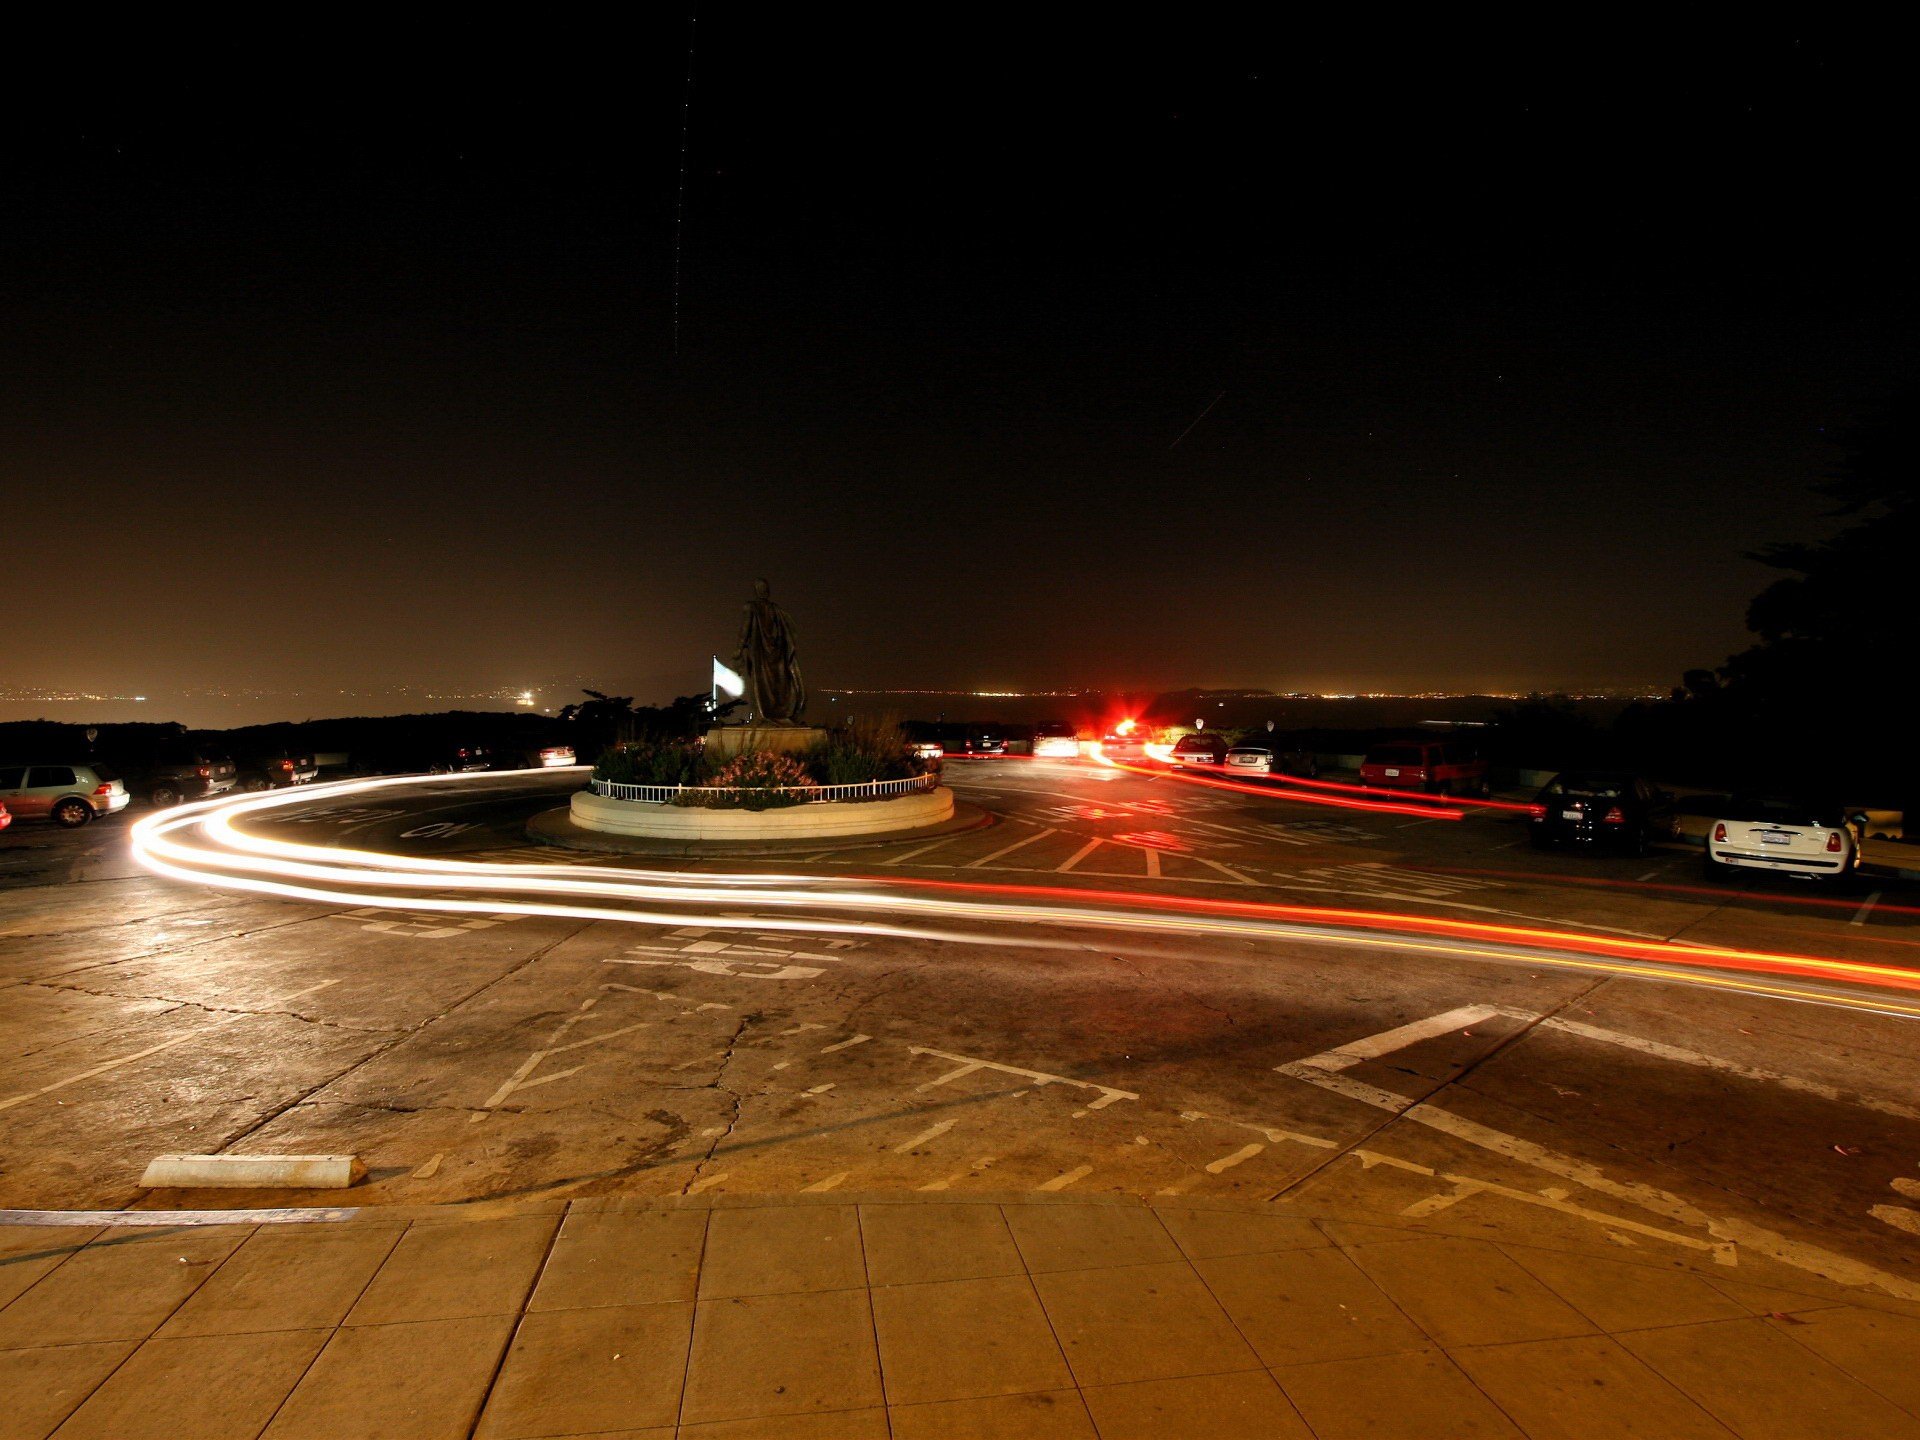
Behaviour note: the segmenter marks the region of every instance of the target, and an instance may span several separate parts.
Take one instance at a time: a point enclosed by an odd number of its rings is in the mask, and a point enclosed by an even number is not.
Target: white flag
[[[713,660],[713,674],[712,687],[715,692],[733,699],[740,699],[744,693],[744,680],[739,674],[718,660],[717,655]]]

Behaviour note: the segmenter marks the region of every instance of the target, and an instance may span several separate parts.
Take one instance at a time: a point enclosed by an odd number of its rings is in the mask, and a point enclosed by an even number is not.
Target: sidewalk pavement
[[[1819,1282],[1659,1258],[1314,1218],[1282,1206],[1071,1202],[1050,1197],[719,1197],[334,1212],[325,1222],[193,1223],[11,1225],[0,1234],[0,1437],[73,1440],[279,1440],[779,1437],[783,1440],[1250,1437],[1266,1440],[1469,1440],[1473,1437],[1920,1438],[1920,1305]]]

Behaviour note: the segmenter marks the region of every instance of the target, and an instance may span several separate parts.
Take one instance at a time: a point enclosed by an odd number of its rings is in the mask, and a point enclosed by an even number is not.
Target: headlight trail
[[[1084,943],[1006,935],[1007,924],[1352,945],[1672,981],[1920,1018],[1920,972],[1874,963],[1733,948],[1660,943],[1414,914],[1121,891],[861,875],[713,874],[581,865],[520,865],[432,858],[289,842],[251,834],[234,823],[247,816],[320,799],[363,795],[394,787],[476,783],[474,776],[392,777],[200,802],[148,816],[133,826],[133,853],[148,869],[184,882],[310,901],[440,913],[515,914],[640,924],[868,935],[1021,948],[1084,948]],[[997,927],[989,933],[928,925],[929,920]]]

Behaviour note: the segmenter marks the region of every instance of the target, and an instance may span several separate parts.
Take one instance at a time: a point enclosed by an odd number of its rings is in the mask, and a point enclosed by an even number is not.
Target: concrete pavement
[[[1845,1291],[1757,1261],[1735,1267],[1572,1245],[1517,1213],[1490,1235],[1449,1234],[1445,1222],[1355,1222],[1307,1200],[1266,1206],[976,1197],[721,1197],[358,1211],[332,1223],[0,1226],[0,1435],[9,1440],[339,1440],[777,1437],[781,1440],[1059,1440],[1359,1440],[1612,1437],[1893,1440],[1920,1436],[1920,1304]]]

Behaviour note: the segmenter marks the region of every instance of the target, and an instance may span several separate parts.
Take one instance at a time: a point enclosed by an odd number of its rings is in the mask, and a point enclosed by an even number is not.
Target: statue
[[[768,582],[762,578],[754,582],[754,598],[746,605],[734,667],[744,680],[756,723],[775,726],[798,725],[805,707],[806,691],[796,657],[796,630],[789,614],[770,598]]]

